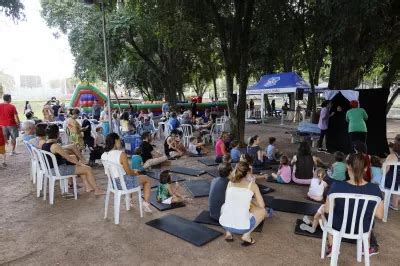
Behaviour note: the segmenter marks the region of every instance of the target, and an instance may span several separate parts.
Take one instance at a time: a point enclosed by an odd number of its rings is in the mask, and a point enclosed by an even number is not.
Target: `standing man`
[[[169,111],[169,104],[168,102],[164,100],[164,103],[162,105],[162,112],[164,116],[167,116],[167,114]]]
[[[7,94],[4,94],[3,97],[4,103],[0,103],[0,124],[3,128],[3,133],[6,140],[10,139],[11,137],[12,150],[10,153],[11,156],[16,155],[15,149],[16,145],[16,140],[19,135],[19,131],[18,130],[20,122],[17,111],[15,106],[11,104],[11,95]]]
[[[52,107],[54,115],[56,121],[59,121],[59,111],[61,107],[60,104],[59,100],[56,100],[54,105]]]
[[[94,102],[92,106],[92,110],[93,118],[97,120],[99,120],[100,119],[101,107],[96,99],[95,101],[94,99]]]
[[[328,129],[329,119],[334,113],[331,116],[330,111],[331,105],[330,101],[325,100],[325,101],[322,102],[321,107],[320,115],[319,120],[318,127],[320,130],[321,131],[320,136],[318,143],[318,152],[322,152],[327,151],[327,149],[323,149],[322,144],[323,146],[323,141],[326,135]]]

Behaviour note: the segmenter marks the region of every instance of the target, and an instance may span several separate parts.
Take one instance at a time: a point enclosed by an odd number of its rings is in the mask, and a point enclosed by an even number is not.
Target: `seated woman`
[[[219,176],[214,178],[211,182],[209,197],[208,201],[210,217],[215,220],[218,220],[220,216],[220,212],[221,208],[225,201],[225,194],[226,190],[229,180],[228,178],[232,171],[232,167],[230,163],[222,163],[218,166]]]
[[[47,138],[46,142],[42,146],[42,150],[53,153],[55,155],[59,169],[61,175],[65,176],[70,175],[79,175],[83,180],[85,184],[87,193],[94,191],[95,195],[103,195],[104,191],[100,188],[98,186],[93,175],[92,168],[78,161],[75,156],[71,156],[66,150],[57,143],[59,136],[59,130],[58,125],[52,124],[47,126],[46,131]],[[50,168],[54,168],[52,161],[53,160],[49,160],[49,164]]]
[[[122,145],[119,135],[115,133],[110,133],[106,138],[106,144],[104,150],[105,152],[102,154],[101,159],[104,160],[119,164],[123,167],[124,179],[127,189],[131,189],[138,186],[143,185],[143,195],[144,199],[143,204],[144,210],[147,212],[153,212],[150,208],[149,200],[150,196],[150,182],[149,177],[139,174],[139,171],[131,169],[129,166],[128,158],[125,152],[120,150]],[[117,178],[118,173],[111,172],[112,178]],[[116,182],[118,189],[122,189],[118,178]]]
[[[377,185],[366,181],[364,178],[367,167],[363,154],[351,154],[347,160],[347,171],[349,176],[349,180],[342,182],[334,182],[328,192],[328,195],[335,193],[342,193],[361,194],[381,197],[381,191]],[[330,204],[335,204],[333,211],[333,229],[337,230],[341,230],[345,202],[338,200],[335,202],[329,202],[329,198],[326,199],[324,210],[325,208],[325,213],[329,213],[329,208]],[[369,232],[370,224],[375,206],[369,204],[366,209],[363,224],[363,232]],[[382,219],[384,210],[383,201],[381,201],[377,207],[375,214],[375,218]],[[328,235],[329,246],[328,247],[328,256],[331,252],[333,239],[331,235]],[[348,216],[347,230],[350,229],[352,213],[349,211]],[[377,252],[375,247],[370,247],[370,255],[375,254]],[[363,205],[363,203],[359,205],[358,209],[360,212]],[[358,220],[355,224],[359,224]]]
[[[226,149],[225,141],[227,141],[229,137],[229,134],[226,132],[222,132],[220,135],[220,136],[215,145],[215,153],[216,157],[215,161],[218,163],[221,163],[224,155],[228,154],[227,147]]]
[[[292,159],[291,165],[294,165],[292,179],[295,183],[302,184],[310,184],[313,177],[314,166],[315,168],[319,164],[320,160],[319,158],[312,156],[310,147],[308,142],[301,142],[296,155]]]
[[[265,151],[262,150],[260,146],[260,139],[258,135],[254,135],[256,136],[251,137],[247,148],[247,153],[252,157],[253,161],[253,167],[261,168],[264,167],[266,160],[266,155]]]
[[[242,246],[248,246],[254,244],[255,242],[251,237],[251,232],[266,218],[266,212],[263,198],[257,185],[253,182],[248,182],[247,177],[250,173],[250,166],[245,162],[239,162],[236,166],[235,170],[229,176],[230,181],[227,186],[225,200],[225,202],[221,209],[221,215],[218,222],[223,226],[226,232],[225,236],[225,240],[229,242],[233,241],[232,233],[235,234],[242,234]],[[254,195],[256,201],[251,201]]]
[[[391,151],[391,152],[387,157],[384,164],[389,163],[391,163],[400,162],[400,141],[395,141],[392,146]],[[393,179],[394,165],[382,170],[386,171],[385,186],[385,188],[391,188],[393,181]],[[391,201],[390,208],[394,210],[399,210],[400,197],[397,195],[392,195],[391,197]],[[398,165],[397,170],[397,172],[395,184],[394,189],[398,190],[400,183],[400,168]]]

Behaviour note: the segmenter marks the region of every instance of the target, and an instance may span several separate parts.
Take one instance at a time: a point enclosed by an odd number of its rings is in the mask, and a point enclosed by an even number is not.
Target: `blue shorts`
[[[254,228],[255,224],[256,224],[256,220],[254,216],[251,216],[250,221],[250,228],[248,229],[238,229],[227,227],[222,226],[225,230],[226,231],[235,234],[239,234],[241,235],[247,233]]]
[[[126,186],[127,189],[131,189],[136,187],[140,185],[138,181],[138,176],[126,175],[125,174],[124,179]],[[121,187],[120,180],[118,179],[114,180],[116,181],[117,188],[120,190],[122,190],[122,185]]]
[[[281,176],[277,176],[277,180],[276,178],[277,183],[281,183],[284,184],[286,183]]]
[[[63,164],[58,166],[60,175],[63,176],[70,176],[75,175],[76,171],[76,165],[71,165]],[[51,170],[51,171],[53,175],[55,175],[55,171],[53,167]]]

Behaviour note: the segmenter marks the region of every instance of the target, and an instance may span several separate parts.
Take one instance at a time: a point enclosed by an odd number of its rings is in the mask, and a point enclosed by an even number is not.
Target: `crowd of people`
[[[365,142],[366,136],[364,125],[367,118],[365,111],[353,102],[352,108],[347,114],[353,150],[348,156],[339,151],[334,154],[335,162],[330,166],[312,153],[310,143],[306,141],[300,143],[296,154],[291,158],[277,147],[277,139],[269,136],[267,145],[262,146],[263,139],[257,135],[250,137],[246,147],[223,130],[214,146],[215,160],[219,165],[219,176],[212,180],[210,189],[209,202],[210,217],[220,223],[226,231],[225,239],[228,243],[234,240],[234,234],[241,234],[242,246],[248,246],[256,243],[250,234],[267,216],[264,200],[255,181],[263,177],[266,181],[284,184],[293,183],[309,186],[306,197],[322,205],[313,217],[303,217],[303,223],[300,228],[311,233],[315,232],[320,220],[329,212],[329,195],[333,193],[354,193],[382,197],[380,189],[382,174],[386,172],[385,187],[391,187],[393,179],[394,166],[382,168],[387,163],[400,161],[400,135],[391,146],[391,153],[384,159],[369,155]],[[5,144],[10,138],[12,150],[10,154],[15,156],[15,144],[20,128],[24,133],[23,139],[37,148],[55,154],[61,175],[77,175],[81,177],[87,191],[101,196],[105,192],[98,186],[92,168],[98,158],[121,165],[124,174],[123,178],[128,189],[143,185],[144,205],[145,212],[151,212],[150,201],[150,180],[145,171],[153,166],[188,155],[193,156],[201,156],[210,153],[201,137],[209,133],[217,118],[206,110],[202,116],[192,110],[184,110],[179,116],[165,102],[162,107],[162,119],[167,135],[163,143],[164,151],[159,151],[154,142],[156,134],[151,110],[137,112],[132,108],[119,114],[117,110],[112,111],[112,124],[107,128],[102,124],[95,123],[77,109],[67,110],[55,100],[55,105],[61,106],[54,109],[49,101],[43,109],[44,121],[29,119],[23,122],[21,129],[17,110],[11,103],[11,95],[3,95],[4,103],[0,105],[0,153],[4,158],[2,166],[6,167],[5,156]],[[173,184],[169,171],[165,170],[161,172],[157,189],[157,200],[164,204],[172,204],[185,201],[181,187]],[[141,137],[141,142],[130,159],[123,149],[123,136],[137,132]],[[326,120],[331,115],[329,102],[324,102],[319,125],[322,135],[317,147],[321,150],[326,127]],[[51,120],[58,119],[64,116],[70,144],[60,145],[60,127]],[[341,228],[344,204],[337,202],[334,209],[333,229]],[[110,114],[107,109],[95,106],[91,115],[95,121],[107,122]],[[187,145],[183,143],[182,125],[190,125],[191,131]],[[394,195],[391,199],[390,209],[399,210],[400,198]],[[375,215],[378,219],[383,217],[383,202],[380,202]],[[371,220],[374,208],[368,205],[365,221]],[[270,170],[276,168],[272,175],[256,174],[256,170]],[[32,114],[32,109],[27,101],[24,114]],[[400,183],[400,168],[398,168],[395,190]],[[378,253],[378,247],[371,246],[370,255]],[[87,147],[90,151],[89,162],[83,154]],[[332,239],[330,236],[328,252],[331,252]],[[116,178],[119,173],[111,173],[111,177]],[[364,223],[364,230],[368,230],[369,224]],[[117,185],[120,190],[121,186],[118,180]],[[113,133],[109,133],[111,126]]]

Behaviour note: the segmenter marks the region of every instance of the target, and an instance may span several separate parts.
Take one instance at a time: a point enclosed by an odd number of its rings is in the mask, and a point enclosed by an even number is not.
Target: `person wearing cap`
[[[348,123],[348,130],[352,146],[354,146],[354,142],[355,143],[359,142],[366,143],[367,137],[367,131],[366,120],[368,120],[368,116],[364,108],[359,107],[359,102],[353,99],[350,103],[351,109],[347,111],[346,116],[346,120]]]

